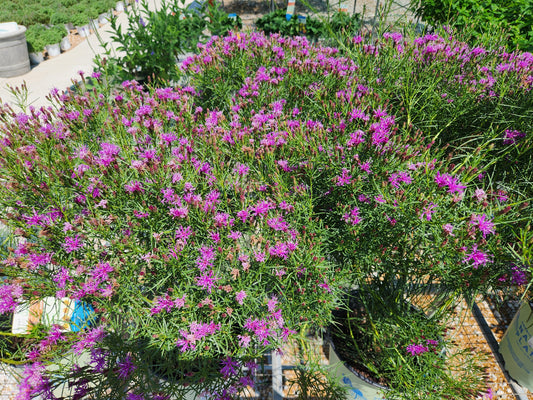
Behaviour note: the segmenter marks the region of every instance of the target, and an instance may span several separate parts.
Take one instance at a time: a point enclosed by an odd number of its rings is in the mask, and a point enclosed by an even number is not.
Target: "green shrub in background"
[[[285,9],[279,9],[257,19],[255,22],[256,27],[267,34],[278,33],[284,36],[291,36],[304,35],[313,40],[320,38],[325,39],[332,39],[339,36],[348,37],[354,36],[360,29],[361,25],[361,18],[360,14],[352,14],[338,11],[330,14],[323,18],[308,16],[307,15],[305,25],[302,25],[298,18],[298,15],[293,15],[291,19],[287,22]]]
[[[127,10],[129,22],[126,31],[116,24],[116,20],[111,21],[112,39],[117,45],[118,50],[124,52],[120,55],[116,55],[102,42],[102,46],[106,49],[106,60],[96,59],[96,69],[104,72],[108,78],[116,83],[133,79],[144,82],[150,79],[157,85],[177,80],[180,74],[177,67],[178,56],[196,51],[199,43],[205,42],[210,35],[225,36],[230,30],[243,27],[239,17],[231,18],[219,8],[219,4],[210,5],[206,2],[198,8],[186,7],[184,0],[163,0],[160,8],[155,11],[149,10],[146,0],[142,0]],[[209,32],[208,36],[204,35],[206,28]]]
[[[518,47],[523,50],[529,51],[533,50],[533,2],[529,0],[464,0],[460,1],[452,0],[411,0],[411,7],[415,10],[415,14],[431,25],[450,24],[460,31],[470,24],[476,34],[483,34],[492,29],[499,28],[505,29],[508,43],[510,47]]]
[[[28,45],[28,52],[39,52],[43,51],[46,45],[55,44],[60,42],[63,37],[65,37],[67,33],[63,25],[56,25],[48,29],[45,25],[40,24],[36,24],[28,27],[26,33],[26,38]]]
[[[298,19],[298,15],[293,15],[290,20],[286,19],[286,9],[278,9],[259,18],[255,22],[256,27],[264,32],[268,35],[274,33],[278,33],[284,36],[295,36],[304,34],[308,37],[313,38],[324,37],[325,27],[321,20],[308,16],[306,18],[305,28],[303,29]]]
[[[64,24],[71,23],[73,15],[65,8],[61,8],[54,13],[53,14],[50,19],[50,23],[55,25],[58,24]]]
[[[212,35],[221,36],[225,36],[230,31],[234,29],[242,29],[242,22],[241,18],[237,15],[233,18],[223,11],[217,6],[213,5],[208,8],[209,17],[208,28]]]
[[[90,17],[87,13],[83,12],[78,12],[80,13],[76,13],[70,18],[70,22],[75,26],[83,26],[88,24],[89,22]]]
[[[44,34],[44,40],[46,45],[55,44],[60,42],[67,34],[65,27],[62,25],[55,25],[45,31]]]
[[[353,36],[360,30],[362,23],[362,19],[360,14],[356,13],[352,15],[346,12],[341,12],[339,11],[334,13],[326,19],[326,24],[327,32],[328,36],[339,35],[349,36]]]
[[[54,25],[52,24],[74,23],[73,19],[77,18],[77,14],[89,14],[91,18],[95,18],[100,14],[106,12],[115,6],[117,0],[83,0],[79,1],[67,0],[26,0],[22,1],[16,0],[2,0],[0,8],[0,22],[14,21],[27,27],[37,24]]]

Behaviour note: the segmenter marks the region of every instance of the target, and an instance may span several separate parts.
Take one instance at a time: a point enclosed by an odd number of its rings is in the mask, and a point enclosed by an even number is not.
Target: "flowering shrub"
[[[447,328],[450,324],[449,317],[439,312],[429,317],[418,309],[408,304],[399,312],[385,316],[390,310],[385,307],[371,307],[370,302],[356,292],[349,297],[350,310],[335,311],[336,323],[330,331],[336,352],[353,370],[392,389],[384,391],[383,397],[387,399],[441,399],[447,396],[464,399],[477,398],[476,395],[484,390],[483,369],[478,365],[483,356],[474,354],[471,350],[461,349],[454,343],[454,331]],[[368,309],[377,314],[369,319]],[[374,330],[373,335],[369,334],[369,329]],[[382,301],[377,298],[373,301]]]
[[[522,191],[533,176],[532,149],[533,103],[532,87],[533,55],[525,52],[510,52],[502,47],[493,47],[491,42],[468,46],[459,35],[445,30],[420,37],[405,36],[396,32],[385,32],[382,39],[372,43],[360,36],[353,38],[348,53],[356,60],[365,83],[373,87],[382,97],[387,99],[399,124],[406,124],[411,131],[421,130],[440,147],[449,146],[448,153],[454,155],[454,162],[460,163],[465,154],[468,158],[472,152],[487,151],[483,164],[495,164],[487,170],[489,175],[494,174],[493,180],[505,180],[506,184],[514,184],[516,180]],[[513,116],[508,117],[511,109]]]
[[[204,111],[193,108],[194,89],[161,89],[146,93],[134,82],[124,82],[122,92],[104,102],[99,92],[76,96],[54,94],[59,108],[34,110],[28,115],[14,114],[5,118],[1,150],[1,169],[6,185],[1,195],[3,217],[19,239],[19,244],[2,263],[2,273],[17,278],[2,285],[2,312],[11,311],[22,299],[35,300],[45,296],[68,297],[92,304],[99,319],[95,326],[77,333],[64,333],[53,328],[30,358],[37,362],[28,372],[43,378],[23,381],[27,394],[47,393],[54,384],[44,379],[42,363],[50,349],[77,354],[90,353],[90,363],[84,367],[78,382],[97,379],[100,392],[129,381],[141,382],[138,387],[150,387],[169,371],[159,366],[154,373],[147,374],[147,360],[156,353],[175,362],[167,368],[189,374],[189,388],[206,378],[205,370],[195,375],[189,364],[201,361],[219,376],[227,391],[250,383],[241,372],[242,363],[283,345],[304,320],[321,327],[327,324],[337,295],[333,266],[325,260],[310,208],[309,193],[277,172],[278,164],[244,149],[240,157],[230,158],[229,147],[214,140],[222,131],[223,116],[217,111]],[[89,394],[95,391],[78,385],[76,390]],[[81,372],[75,368],[66,372],[73,376]],[[217,385],[210,389],[222,393]],[[162,364],[156,358],[151,365]]]
[[[412,280],[416,276],[435,279],[454,288],[463,288],[469,285],[478,288],[496,281],[508,267],[501,245],[497,245],[496,223],[504,227],[506,221],[516,217],[515,209],[506,209],[509,195],[491,186],[491,182],[480,180],[483,154],[470,160],[469,164],[456,166],[441,158],[440,148],[431,148],[432,142],[410,127],[397,124],[405,115],[398,117],[390,113],[376,89],[362,84],[367,78],[361,74],[359,66],[349,59],[334,56],[337,50],[312,46],[303,38],[287,39],[274,35],[269,38],[259,35],[233,37],[209,43],[200,54],[184,64],[184,68],[192,77],[192,83],[202,90],[200,99],[213,99],[233,107],[228,112],[227,120],[235,121],[231,127],[245,139],[247,134],[242,132],[243,118],[250,117],[251,124],[263,129],[277,129],[262,140],[261,144],[270,142],[280,168],[313,190],[314,213],[325,223],[329,256],[342,265],[353,266],[367,278],[369,274],[381,273]],[[249,142],[235,140],[237,133],[221,133],[234,147],[249,146]],[[272,110],[256,110],[258,104],[271,104]],[[239,68],[241,57],[251,59],[245,68]],[[224,79],[225,72],[236,77],[231,83]],[[213,88],[206,81],[222,82]],[[277,59],[276,66],[269,65],[267,60]]]
[[[484,169],[491,162],[485,151],[479,151],[455,166],[442,150],[411,125],[398,123],[407,117],[385,95],[370,73],[363,74],[359,65],[338,55],[335,49],[310,46],[305,39],[253,35],[244,37],[235,36],[209,43],[198,56],[185,63],[185,71],[191,75],[193,84],[202,90],[200,99],[207,104],[215,100],[226,107],[226,119],[233,122],[231,133],[221,131],[221,137],[236,149],[253,143],[270,144],[281,170],[292,175],[303,186],[311,189],[314,213],[324,225],[323,239],[328,251],[328,259],[347,270],[354,286],[359,287],[367,313],[352,322],[359,327],[371,319],[355,338],[378,336],[368,340],[359,354],[364,364],[371,363],[373,349],[391,346],[382,336],[384,331],[404,334],[411,323],[393,321],[394,316],[404,316],[409,307],[406,298],[416,302],[419,297],[432,291],[440,293],[422,306],[424,310],[434,310],[459,294],[468,296],[502,283],[512,267],[504,245],[512,236],[510,221],[528,220],[529,210],[520,210],[510,194],[488,179],[483,179]],[[398,365],[397,353],[393,351],[381,358],[376,373],[387,376],[387,381],[404,396],[415,399],[423,390],[407,395],[414,380],[396,375],[399,371],[382,365]],[[242,132],[249,124],[266,132],[258,138]],[[448,311],[444,307],[431,323],[439,325]],[[270,104],[271,110],[258,109],[256,104]],[[451,387],[443,387],[436,393],[446,393]],[[286,121],[277,116],[285,109]],[[221,82],[213,88],[206,82]],[[231,81],[225,77],[226,72],[235,78]]]
[[[255,357],[282,346],[304,321],[318,327],[328,326],[342,290],[358,285],[370,314],[385,318],[374,322],[387,326],[390,316],[401,315],[411,300],[433,288],[442,295],[419,307],[423,312],[497,284],[513,272],[506,253],[511,223],[529,218],[519,193],[507,192],[489,179],[479,179],[489,163],[485,151],[476,152],[456,165],[423,133],[405,121],[406,116],[356,61],[340,56],[337,49],[310,45],[306,39],[231,33],[225,38],[214,38],[182,66],[192,86],[144,90],[136,81],[125,81],[119,91],[98,87],[81,95],[52,93],[53,106],[24,114],[3,110],[0,173],[5,181],[0,193],[0,214],[18,241],[1,263],[1,273],[10,277],[1,287],[6,296],[0,312],[9,312],[23,300],[35,300],[46,296],[69,297],[93,305],[97,320],[78,332],[62,332],[56,325],[50,328],[29,356],[33,364],[27,368],[23,394],[50,396],[56,380],[69,379],[77,398],[115,393],[117,398],[181,396],[188,390],[208,391],[213,398],[232,398],[251,383]],[[46,373],[46,363],[56,354],[87,356],[84,366],[67,360],[61,373]],[[508,126],[508,140],[520,140],[521,126]],[[400,349],[406,357],[408,342]]]
[[[465,1],[461,4],[439,0],[411,0],[411,6],[415,11],[417,16],[421,17],[431,25],[452,24],[459,30],[469,27],[476,35],[489,34],[498,29],[504,29],[506,40],[511,47],[517,46],[524,50],[533,51],[533,34],[529,29],[533,21],[533,8],[530,2],[523,0],[515,0],[511,2],[502,3],[494,1],[482,2],[475,0]]]

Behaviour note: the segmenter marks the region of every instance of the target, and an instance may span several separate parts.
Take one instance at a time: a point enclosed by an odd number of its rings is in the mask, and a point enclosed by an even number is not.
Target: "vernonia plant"
[[[257,367],[253,358],[280,348],[304,321],[319,326],[327,324],[337,296],[333,265],[324,259],[307,191],[290,183],[283,175],[273,176],[278,165],[257,162],[247,151],[233,160],[212,141],[219,130],[219,113],[194,110],[191,90],[162,89],[146,93],[134,82],[124,82],[123,91],[102,103],[100,93],[61,97],[57,114],[50,109],[33,110],[29,115],[14,114],[4,119],[1,166],[6,184],[1,195],[3,220],[13,231],[19,242],[2,262],[2,274],[13,277],[2,284],[2,312],[10,311],[23,300],[32,302],[48,296],[81,300],[94,306],[97,321],[81,332],[64,332],[59,326],[43,327],[47,333],[29,356],[33,361],[21,385],[24,395],[52,397],[59,380],[68,379],[73,389],[71,395],[99,398],[110,392],[118,398],[163,394],[180,397],[191,391],[198,393],[208,389],[212,398],[232,395],[251,384],[250,376]],[[62,370],[47,374],[45,364],[53,360]],[[86,364],[71,363],[78,355],[87,358]]]
[[[368,83],[353,60],[339,56],[337,49],[311,46],[306,39],[229,32],[228,37],[213,39],[183,65],[192,87],[147,89],[130,80],[118,90],[101,87],[102,75],[93,73],[94,89],[81,94],[52,92],[53,107],[18,114],[7,108],[3,110],[0,173],[5,181],[0,193],[1,216],[19,244],[8,250],[2,263],[4,301],[1,312],[12,311],[19,303],[51,296],[81,300],[93,306],[97,321],[79,332],[64,332],[57,326],[43,327],[43,338],[29,356],[35,363],[28,367],[22,385],[22,395],[52,397],[57,384],[69,382],[72,398],[184,398],[190,391],[221,399],[237,398],[251,385],[256,357],[281,348],[304,321],[315,329],[326,328],[350,304],[343,295],[357,288],[365,300],[361,312],[353,318],[369,344],[391,345],[380,340],[386,328],[399,339],[376,372],[388,383],[390,398],[417,398],[429,388],[436,394],[454,393],[473,398],[483,389],[476,373],[458,380],[446,365],[444,322],[451,307],[461,294],[470,295],[498,283],[512,271],[504,251],[510,237],[508,224],[528,217],[518,194],[506,192],[483,174],[489,164],[484,147],[455,166],[445,153],[411,125],[396,123],[404,117],[393,113],[387,100]],[[377,346],[366,346],[357,354],[370,370]],[[431,380],[422,378],[425,364],[434,366]],[[44,368],[53,362],[60,371]],[[73,361],[79,353],[86,362]]]
[[[382,85],[370,72],[362,76],[356,63],[346,58],[335,57],[336,49],[310,46],[305,39],[253,35],[214,40],[200,54],[185,63],[185,70],[203,92],[201,98],[210,104],[213,98],[230,107],[228,119],[233,133],[223,132],[222,136],[234,148],[261,140],[252,132],[264,132],[261,143],[270,143],[281,170],[291,175],[303,186],[312,190],[313,211],[326,229],[322,232],[329,259],[349,274],[352,288],[358,288],[359,312],[350,306],[352,298],[347,296],[347,313],[337,312],[337,324],[343,324],[334,334],[345,346],[344,353],[356,359],[351,361],[389,385],[388,398],[418,398],[432,396],[436,399],[452,393],[461,398],[475,397],[483,388],[480,368],[471,368],[472,375],[457,380],[452,359],[474,362],[475,356],[456,351],[445,333],[446,323],[455,302],[463,296],[470,300],[474,294],[502,284],[512,272],[506,247],[512,238],[511,223],[528,220],[528,202],[516,202],[503,188],[509,183],[491,181],[488,169],[495,160],[488,142],[497,140],[490,138],[466,157],[450,154],[408,124],[399,125],[396,121],[408,121],[409,117],[382,98],[386,88],[375,89],[369,84]],[[518,78],[515,87],[507,81],[500,88],[510,85],[519,99],[530,91]],[[250,140],[235,140],[242,135],[251,122]],[[419,42],[428,43],[439,38],[429,36]],[[271,109],[257,108],[258,104],[270,104]],[[524,69],[517,69],[517,78],[524,74]],[[206,81],[221,82],[213,88]],[[240,63],[241,58],[249,58],[252,62]],[[501,138],[510,136],[503,128]],[[399,111],[397,115],[390,112],[389,107]],[[413,70],[419,62],[413,57]],[[378,78],[386,74],[379,68]],[[366,49],[359,57],[365,60]]]

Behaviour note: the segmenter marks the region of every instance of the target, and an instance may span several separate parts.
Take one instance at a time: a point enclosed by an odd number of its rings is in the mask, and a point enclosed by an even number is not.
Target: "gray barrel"
[[[19,25],[17,31],[7,32],[0,32],[0,77],[7,78],[24,74],[30,71],[30,65],[25,34],[26,30],[26,27]]]

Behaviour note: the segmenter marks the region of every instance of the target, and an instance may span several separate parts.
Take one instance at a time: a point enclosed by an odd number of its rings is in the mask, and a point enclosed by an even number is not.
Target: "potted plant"
[[[28,27],[26,31],[26,38],[28,45],[28,50],[31,63],[36,65],[44,60],[44,56],[43,52],[46,44],[44,38],[46,30],[45,26],[41,24],[36,24]]]
[[[116,12],[120,13],[125,11],[125,6],[124,1],[117,1],[116,4],[115,8]]]
[[[85,13],[76,13],[71,17],[71,21],[72,23],[76,28],[78,33],[81,37],[85,37],[89,35],[90,34],[89,25],[89,16]]]
[[[279,9],[257,19],[255,22],[256,27],[267,34],[274,33],[278,33],[285,36],[289,36],[304,35],[314,40],[323,35],[323,31],[324,27],[323,23],[320,19],[309,16],[305,17],[305,32],[302,32],[301,20],[300,16],[296,15],[291,16],[290,20],[286,20],[286,13],[284,9]]]
[[[59,25],[55,25],[50,28],[45,30],[43,35],[43,39],[45,43],[45,47],[49,57],[54,57],[59,55],[61,51],[60,44],[65,36],[65,31],[64,26]]]
[[[522,226],[515,226],[517,242],[514,246],[509,248],[514,261],[511,274],[506,278],[512,287],[506,292],[506,297],[517,302],[519,307],[509,324],[499,344],[499,351],[502,355],[508,374],[522,386],[531,390],[533,384],[528,372],[533,364],[529,348],[532,341],[533,332],[530,321],[532,312],[531,289],[531,277],[533,261],[533,232],[529,221]]]
[[[32,191],[1,192],[2,209],[15,211],[1,214],[16,236],[28,236],[29,240],[8,251],[0,272],[11,277],[3,283],[4,301],[13,304],[50,296],[78,299],[92,304],[98,319],[94,325],[78,332],[61,331],[57,326],[50,327],[32,353],[34,361],[22,383],[27,393],[47,395],[65,379],[73,390],[90,392],[94,397],[126,390],[129,397],[151,392],[181,398],[189,392],[209,392],[211,398],[229,396],[249,385],[257,365],[254,360],[268,351],[279,349],[298,329],[302,320],[315,327],[328,325],[337,294],[333,266],[324,259],[315,223],[310,219],[311,203],[301,191],[277,191],[291,182],[291,176],[271,176],[279,167],[273,160],[259,169],[246,151],[230,162],[231,147],[226,145],[221,153],[216,150],[209,135],[181,136],[179,125],[187,132],[213,128],[225,120],[220,113],[192,108],[193,99],[188,90],[169,88],[142,92],[137,82],[126,82],[120,92],[114,92],[109,100],[122,111],[110,115],[100,104],[103,89],[96,84],[95,91],[59,98],[58,92],[52,96],[63,103],[50,121],[73,132],[68,149],[50,144],[60,139],[43,129],[27,130],[6,119],[5,132],[14,147],[0,147],[2,176],[14,184],[18,180],[13,156],[30,168],[13,149],[24,147],[24,157],[40,162],[30,167],[40,171],[53,159],[58,181],[48,180],[49,192],[34,204]],[[25,202],[38,206],[37,226],[28,220]],[[163,125],[151,139],[145,134],[162,121]],[[86,354],[87,364],[77,366],[75,355]],[[61,370],[44,370],[45,364],[57,364]],[[108,126],[105,138],[100,136],[102,124]],[[97,206],[87,216],[88,201]],[[133,122],[125,130],[122,117]],[[96,72],[92,77],[99,83],[102,76]],[[62,201],[60,208],[56,208],[54,198]],[[7,207],[8,203],[17,207],[18,212]]]
[[[71,33],[69,31],[74,29],[74,25],[71,22],[71,16],[66,8],[62,8],[53,14],[50,19],[50,23],[53,25],[58,25],[62,24],[64,25],[67,32],[67,33]]]
[[[404,102],[391,113],[380,106],[390,92],[373,89],[370,83],[379,88],[390,69],[381,68],[374,82],[372,72],[361,77],[358,65],[366,65],[367,57],[383,57],[385,50],[353,41],[362,47],[349,58],[326,58],[336,50],[310,46],[304,39],[288,40],[278,35],[242,37],[230,34],[230,38],[214,40],[197,56],[185,61],[184,69],[191,77],[191,83],[201,93],[202,107],[211,108],[215,104],[227,105],[228,120],[238,120],[240,130],[249,114],[256,120],[257,128],[275,126],[275,132],[289,132],[280,145],[269,150],[280,163],[280,169],[292,173],[294,186],[312,190],[314,215],[327,229],[321,233],[328,260],[350,279],[345,292],[358,288],[361,313],[345,300],[345,316],[336,324],[344,326],[335,340],[345,344],[358,363],[384,380],[389,386],[388,396],[411,398],[428,395],[423,380],[424,363],[445,365],[454,353],[444,332],[451,308],[462,296],[471,299],[475,294],[500,285],[511,269],[506,246],[514,242],[510,227],[514,221],[527,219],[529,214],[523,199],[509,200],[509,194],[483,178],[482,169],[494,164],[490,146],[485,145],[464,157],[456,154],[453,166],[444,146],[436,148],[421,133],[408,125],[398,125],[396,121],[405,121]],[[484,390],[475,369],[466,381],[450,381],[453,371],[443,369],[432,384],[438,399],[441,394]],[[398,34],[385,33],[385,46],[393,46],[395,57],[410,46],[431,46],[435,36],[398,43]],[[269,109],[257,111],[255,100],[294,112],[286,126],[272,116],[277,113]],[[514,77],[515,87],[519,87],[523,70]],[[291,149],[293,153],[283,153],[279,147]],[[263,136],[261,143],[273,143]],[[295,137],[307,143],[303,147]]]

